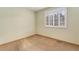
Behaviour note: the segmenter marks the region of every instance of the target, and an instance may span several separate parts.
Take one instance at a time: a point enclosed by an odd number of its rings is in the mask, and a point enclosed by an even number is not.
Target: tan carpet
[[[34,35],[30,37],[24,39],[18,40],[17,41],[6,44],[0,46],[0,50],[3,51],[1,50],[6,51],[79,51],[79,46],[77,45],[72,44],[65,42],[53,39],[42,36],[38,35]]]

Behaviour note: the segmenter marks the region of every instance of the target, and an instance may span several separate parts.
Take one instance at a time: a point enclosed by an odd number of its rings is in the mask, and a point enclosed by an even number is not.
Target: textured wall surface
[[[6,8],[0,8],[0,44],[6,43],[7,42],[14,41],[14,40],[22,38],[35,34],[35,13],[33,11],[29,10],[26,8],[13,8],[9,7],[11,8],[8,7]]]
[[[79,35],[78,37],[79,31],[78,32],[79,28],[78,23],[79,25],[78,21],[79,23],[79,8],[71,7],[73,8],[66,8],[68,9],[67,13],[68,11],[67,18],[68,24],[67,28],[51,28],[45,27],[44,22],[44,12],[51,9],[51,8],[47,9],[42,10],[37,12],[37,33],[43,35],[47,36],[58,39],[69,42],[77,44],[79,44]],[[54,8],[52,8],[52,9],[56,9]]]

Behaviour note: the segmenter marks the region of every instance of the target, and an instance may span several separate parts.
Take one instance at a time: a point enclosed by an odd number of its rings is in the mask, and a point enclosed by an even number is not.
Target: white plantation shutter
[[[47,11],[45,13],[45,26],[48,27],[59,27],[66,28],[67,26],[67,8],[58,8],[58,9]]]

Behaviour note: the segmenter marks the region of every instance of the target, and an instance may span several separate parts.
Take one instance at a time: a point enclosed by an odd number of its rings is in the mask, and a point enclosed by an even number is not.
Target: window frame
[[[62,28],[67,28],[67,8],[65,8],[61,7],[63,8],[58,8],[45,11],[45,15],[44,13],[45,17],[45,27],[49,27]],[[53,15],[53,24],[54,25],[50,25],[50,22],[49,23],[49,25],[46,24],[47,22],[46,23],[47,19],[46,20],[47,16],[51,17],[49,16],[52,15],[57,14],[57,13],[60,14],[60,13],[64,14],[64,23],[66,23],[62,26],[60,26],[60,18],[58,14],[58,16],[58,26],[54,26],[55,21],[54,20],[55,20]],[[49,18],[48,22],[49,21],[51,20]]]

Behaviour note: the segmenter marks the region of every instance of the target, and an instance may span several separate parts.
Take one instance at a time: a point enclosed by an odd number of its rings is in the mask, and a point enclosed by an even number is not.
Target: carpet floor
[[[33,36],[19,40],[5,44],[0,46],[0,51],[79,51],[79,45],[77,45],[69,43],[62,41],[61,41],[54,39],[46,37],[39,35],[33,35]]]

